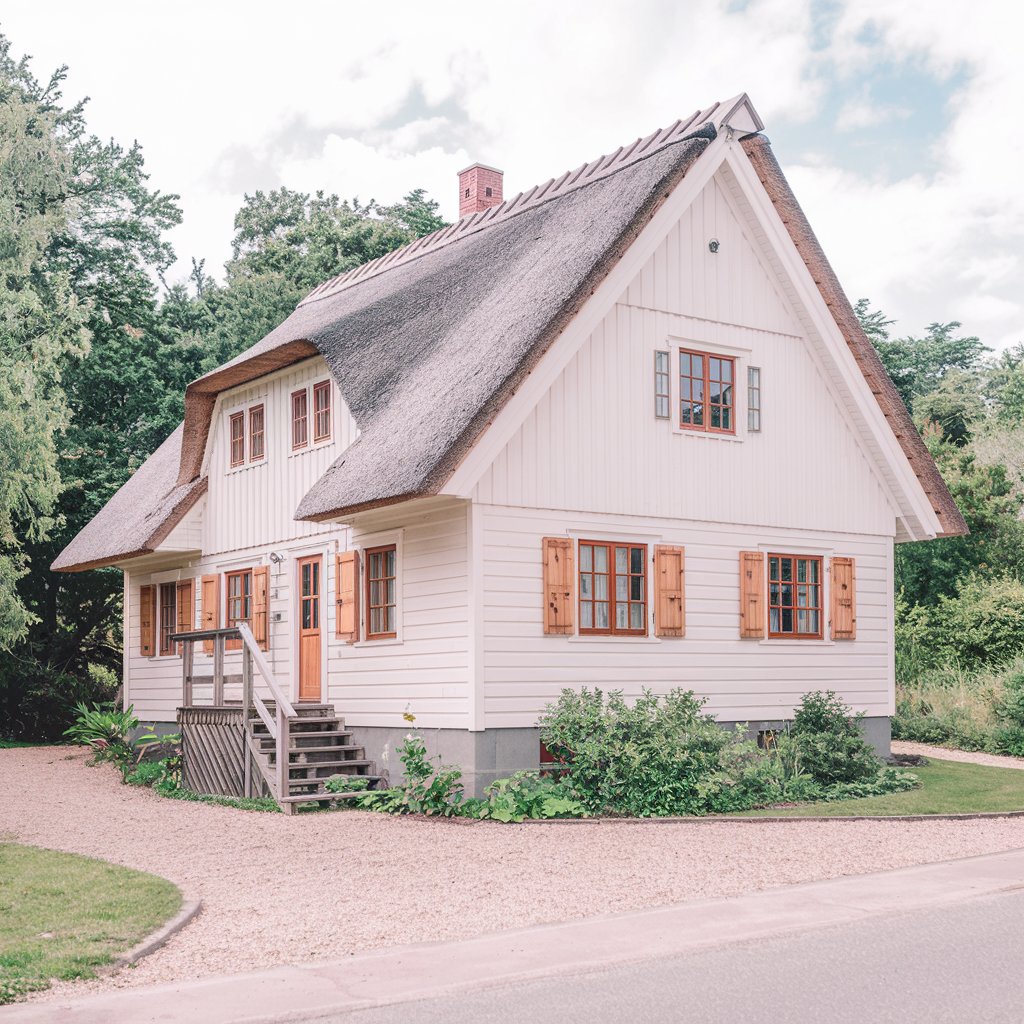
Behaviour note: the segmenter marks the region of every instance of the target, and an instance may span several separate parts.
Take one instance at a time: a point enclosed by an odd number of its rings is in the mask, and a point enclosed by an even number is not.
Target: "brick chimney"
[[[459,172],[459,218],[464,217],[500,204],[503,200],[503,172],[492,167],[480,163],[476,163]]]

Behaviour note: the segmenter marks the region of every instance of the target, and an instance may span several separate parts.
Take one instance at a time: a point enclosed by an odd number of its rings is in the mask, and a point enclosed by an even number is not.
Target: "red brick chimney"
[[[459,172],[459,218],[464,217],[500,204],[503,200],[503,172],[492,167],[480,163],[476,163]]]

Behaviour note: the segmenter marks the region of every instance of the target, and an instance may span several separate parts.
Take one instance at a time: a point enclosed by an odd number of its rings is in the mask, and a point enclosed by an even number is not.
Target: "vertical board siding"
[[[311,438],[305,449],[291,451],[291,393],[330,377],[326,363],[321,357],[300,364],[296,369],[223,393],[211,433],[208,469],[209,483],[203,554],[223,553],[262,544],[276,544],[296,539],[329,534],[333,528],[328,525],[295,521],[294,513],[303,496],[357,436],[357,427],[336,386],[332,383],[331,413],[333,420],[330,441],[314,444]],[[258,404],[264,404],[265,455],[261,461],[230,469],[228,421],[231,413]],[[249,439],[246,432],[246,459]]]
[[[662,693],[674,687],[691,688],[709,700],[708,710],[724,720],[759,720],[790,716],[802,693],[819,688],[835,689],[856,710],[878,715],[889,714],[891,686],[891,641],[889,557],[891,537],[758,528],[701,522],[479,506],[473,511],[484,516],[484,702],[486,727],[528,727],[564,687],[597,686],[606,690],[620,688],[635,696],[645,686]],[[576,537],[627,539],[686,547],[686,638],[586,638],[543,634],[542,538],[570,532]],[[740,595],[739,552],[772,547],[857,558],[858,633],[856,641],[740,640]],[[653,555],[648,562],[649,581],[653,574]]]

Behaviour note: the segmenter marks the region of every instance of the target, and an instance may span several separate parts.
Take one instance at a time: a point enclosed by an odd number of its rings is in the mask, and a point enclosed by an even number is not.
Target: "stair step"
[[[370,767],[374,762],[365,759],[351,760],[315,762],[300,764],[290,763],[288,767],[292,770],[327,769],[332,769],[338,767]],[[334,774],[346,774],[344,773],[334,772]]]
[[[363,791],[355,792],[331,793],[319,793],[304,795],[293,795],[282,798],[279,803],[295,804],[345,800],[350,800],[362,795]]]
[[[318,765],[326,763],[351,763],[361,761],[364,753],[364,747],[344,747],[322,748],[318,750],[309,751],[305,750],[296,751],[296,750],[289,751],[289,755],[295,755],[296,757],[289,756],[288,763],[294,767]],[[277,763],[276,755],[272,751],[268,756],[267,762],[270,767],[275,767]],[[313,756],[312,760],[307,756],[310,752]],[[305,760],[298,759],[298,755],[303,756]]]
[[[313,794],[321,792],[326,792],[322,784],[328,780],[329,776],[312,779],[293,779],[289,780],[289,791],[290,795],[294,795]],[[372,788],[373,781],[378,779],[376,776],[364,775],[352,776],[354,777],[369,780]],[[364,792],[367,790],[359,790],[356,792]]]
[[[290,739],[294,741],[313,741],[292,743],[290,747],[291,752],[327,749],[335,749],[342,747],[355,746],[355,744],[348,742],[354,734],[350,732],[341,732],[337,733],[317,733],[296,735],[292,734]],[[276,751],[276,739],[265,735],[257,736],[262,751],[269,753]],[[325,743],[321,741],[344,739],[341,743]]]
[[[324,717],[297,718],[290,721],[290,731],[295,734],[320,731],[322,726],[333,726],[328,731],[333,732],[344,731],[344,719],[336,716],[326,716]],[[258,716],[250,719],[253,735],[264,736],[268,735],[268,729]]]

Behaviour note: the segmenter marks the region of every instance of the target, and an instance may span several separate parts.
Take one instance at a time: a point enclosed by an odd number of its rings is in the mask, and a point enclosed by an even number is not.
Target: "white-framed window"
[[[666,351],[655,351],[654,356],[654,388],[655,418],[666,419],[670,418],[671,396],[670,365],[670,354]]]
[[[761,392],[762,372],[760,367],[754,366],[748,366],[747,375],[747,428],[749,432],[755,433],[761,431]]]

